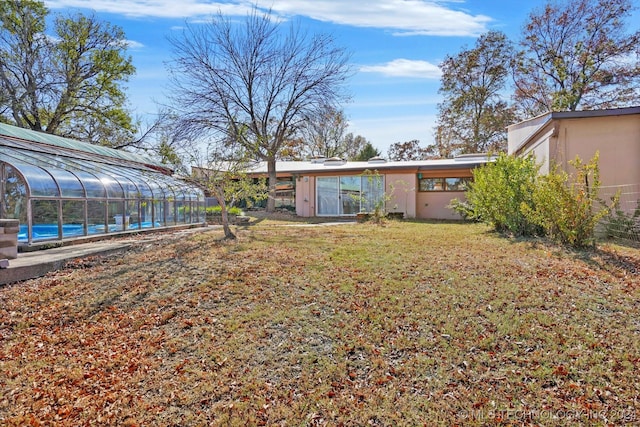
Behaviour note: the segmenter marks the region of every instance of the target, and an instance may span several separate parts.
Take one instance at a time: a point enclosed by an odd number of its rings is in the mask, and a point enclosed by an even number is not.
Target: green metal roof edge
[[[167,166],[150,158],[145,156],[111,148],[88,143],[68,138],[46,133],[18,127],[2,123],[0,123],[0,134],[6,136],[43,144],[51,145],[62,148],[80,151],[87,153],[143,164],[170,170]]]

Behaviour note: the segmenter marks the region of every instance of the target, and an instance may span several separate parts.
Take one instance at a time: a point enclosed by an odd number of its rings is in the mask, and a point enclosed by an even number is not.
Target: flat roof
[[[322,159],[303,161],[276,161],[276,171],[279,173],[289,173],[293,174],[331,172],[337,172],[375,170],[380,171],[409,169],[414,170],[457,169],[462,169],[480,166],[495,159],[485,154],[477,154],[472,155],[465,155],[450,159],[442,159],[411,161],[389,161],[383,160],[361,161],[347,161],[335,159]],[[256,162],[248,168],[247,172],[257,174],[267,174],[267,162]]]
[[[507,126],[508,135],[509,154],[517,153],[531,141],[551,123],[557,120],[608,117],[635,115],[640,115],[640,106],[609,109],[572,111],[554,112],[548,112],[526,120]]]
[[[616,108],[612,109],[590,110],[571,111],[553,112],[547,112],[511,125],[507,126],[507,129],[520,126],[522,124],[538,120],[545,118],[545,122],[556,119],[578,118],[601,117],[627,115],[640,114],[640,106],[634,106],[632,107]]]

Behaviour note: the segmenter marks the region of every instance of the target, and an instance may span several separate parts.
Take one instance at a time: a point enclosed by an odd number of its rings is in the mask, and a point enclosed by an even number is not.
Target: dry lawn
[[[637,425],[640,421],[640,255],[637,249],[603,244],[595,253],[571,253],[543,243],[502,238],[475,224],[391,222],[383,227],[367,224],[316,227],[282,226],[270,220],[240,230],[237,242],[222,242],[220,231],[214,230],[179,240],[169,238],[136,246],[122,258],[89,258],[45,278],[0,288],[0,425],[236,426],[255,425],[405,426],[422,425]]]

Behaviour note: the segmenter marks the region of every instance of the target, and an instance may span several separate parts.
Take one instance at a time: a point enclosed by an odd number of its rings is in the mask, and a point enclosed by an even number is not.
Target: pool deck
[[[114,239],[71,244],[47,249],[27,252],[19,252],[17,258],[8,260],[9,267],[0,269],[0,286],[44,276],[49,272],[61,269],[70,261],[91,256],[104,256],[115,255],[121,252],[123,253],[136,243],[154,241],[172,235],[204,231],[212,229],[212,227],[198,227],[185,229],[178,231],[168,231],[146,236],[132,236],[128,238]]]
[[[120,251],[124,251],[131,246],[131,242],[121,241],[104,241],[102,242],[97,242],[78,244],[25,253],[18,253],[17,259],[10,259],[8,268],[4,269],[0,269],[0,285],[27,280],[43,276],[49,272],[61,269],[68,262],[72,260],[97,255],[104,256],[116,253]]]

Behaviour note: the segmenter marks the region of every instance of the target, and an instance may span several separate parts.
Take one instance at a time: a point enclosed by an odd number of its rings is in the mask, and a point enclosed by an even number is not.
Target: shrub
[[[591,246],[595,246],[595,229],[599,221],[611,213],[611,209],[598,196],[600,186],[598,162],[599,156],[597,152],[594,157],[589,163],[585,164],[578,157],[569,163],[577,169],[572,181],[567,173],[556,168],[548,174],[540,177],[532,196],[533,203],[522,202],[522,211],[529,221],[543,228],[547,236],[563,244],[578,248]]]
[[[220,216],[221,214],[221,206],[212,206],[206,208],[206,212],[207,218],[214,216]],[[243,213],[241,209],[237,207],[232,207],[227,209],[228,214],[231,215],[242,215]]]
[[[461,202],[455,199],[450,206],[465,218],[480,221],[488,224],[498,231],[511,233],[518,236],[535,234],[539,231],[539,227],[531,222],[521,211],[521,204],[533,205],[532,195],[539,167],[532,156],[520,157],[509,156],[503,153],[498,156],[495,162],[489,163],[473,171],[473,182],[469,184],[469,188],[466,194],[467,202]]]
[[[603,220],[604,230],[607,237],[626,239],[636,241],[640,241],[640,200],[637,201],[636,207],[633,213],[627,213],[619,208],[619,202],[614,201],[615,204],[611,214]]]

